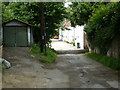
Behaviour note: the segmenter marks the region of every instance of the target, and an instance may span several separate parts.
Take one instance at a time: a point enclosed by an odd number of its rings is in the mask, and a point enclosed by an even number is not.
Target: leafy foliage
[[[3,14],[2,12],[3,18],[3,22],[5,22],[14,18],[19,19],[25,22],[32,24],[34,27],[34,34],[35,42],[38,42],[39,36],[38,32],[40,29],[40,13],[41,13],[39,9],[40,7],[40,2],[12,2],[8,3],[4,2],[3,5]],[[46,28],[47,37],[47,41],[57,33],[57,28],[58,30],[59,26],[65,15],[65,11],[64,4],[61,2],[46,2],[45,4],[44,2],[45,13],[44,11],[45,16]]]
[[[103,4],[107,4],[104,2],[105,3],[95,2],[74,2],[70,5],[71,6],[67,8],[67,11],[69,15],[67,18],[70,19],[71,22],[73,26],[78,25],[82,25],[86,24],[90,16],[91,16],[93,11],[101,5]]]
[[[57,3],[59,2],[53,2],[55,3],[52,2],[48,2],[50,3],[45,3],[46,9],[45,15],[47,16],[45,16],[46,22],[46,29],[48,38],[47,39],[51,38],[58,33],[58,28],[60,27],[61,23],[63,20],[65,16],[66,12],[65,11],[64,4],[61,2]]]
[[[47,48],[47,50],[46,54],[42,53],[40,53],[39,49],[40,51],[40,49],[38,44],[32,44],[30,49],[30,53],[36,55],[40,57],[39,60],[44,63],[51,63],[56,59],[57,55],[56,51],[50,48]]]
[[[120,26],[118,25],[120,21],[120,3],[110,3],[107,5],[103,5],[98,9],[94,12],[90,18],[90,19],[87,24],[85,30],[87,33],[87,37],[90,42],[91,46],[91,48],[92,48],[96,47],[100,49],[100,53],[105,54],[107,53],[108,49],[111,44],[112,40],[114,37],[115,36],[120,33]]]

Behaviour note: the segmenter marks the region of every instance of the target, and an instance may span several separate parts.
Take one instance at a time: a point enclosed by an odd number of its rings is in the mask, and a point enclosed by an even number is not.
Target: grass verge
[[[114,70],[120,70],[120,60],[117,59],[112,57],[105,56],[100,54],[90,53],[86,53],[85,55],[97,61],[110,68]]]
[[[42,62],[47,63],[51,63],[56,59],[57,55],[56,51],[54,49],[48,48],[47,47],[46,53],[40,53],[40,49],[38,44],[32,44],[30,48],[30,53],[31,53],[35,55],[40,56],[40,59],[38,59]]]

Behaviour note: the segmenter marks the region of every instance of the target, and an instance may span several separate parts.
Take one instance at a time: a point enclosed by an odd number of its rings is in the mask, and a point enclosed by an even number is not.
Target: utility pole
[[[45,37],[46,39],[45,32],[45,22],[44,9],[44,2],[40,2],[40,51],[43,52],[45,51],[46,53],[46,44]]]

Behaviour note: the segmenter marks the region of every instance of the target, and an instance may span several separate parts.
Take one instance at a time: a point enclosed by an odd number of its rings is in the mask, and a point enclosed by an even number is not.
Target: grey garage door
[[[4,38],[3,41],[4,39],[4,46],[27,46],[28,45],[27,40],[27,27],[4,27],[4,36],[3,34]]]

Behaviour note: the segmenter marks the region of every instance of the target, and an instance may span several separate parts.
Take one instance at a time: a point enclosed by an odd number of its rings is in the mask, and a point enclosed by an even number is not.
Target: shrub
[[[30,48],[30,53],[31,53],[40,57],[39,61],[40,60],[42,62],[47,63],[51,63],[56,59],[57,55],[55,50],[50,48],[48,48],[46,49],[46,53],[40,53],[40,49],[38,44],[32,44]]]
[[[112,39],[118,34],[120,34],[120,24],[119,26],[120,20],[120,3],[110,3],[106,5],[102,5],[99,9],[96,9],[96,11],[94,11],[87,24],[85,28],[85,30],[87,34],[87,39],[89,40],[91,47],[92,48],[94,49],[96,47],[100,49],[100,53],[105,54],[106,54],[112,42]]]
[[[75,45],[75,42],[71,42],[69,43]]]

